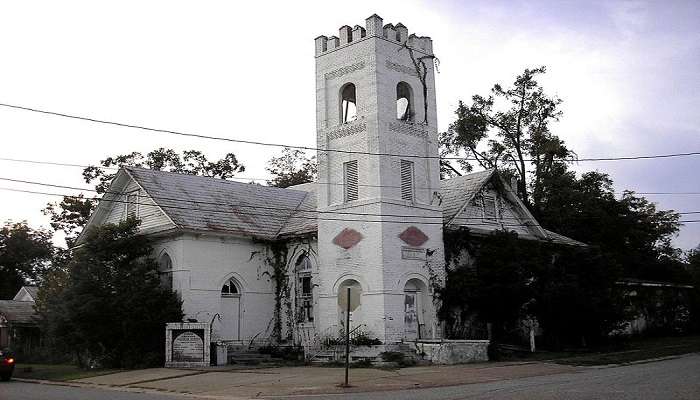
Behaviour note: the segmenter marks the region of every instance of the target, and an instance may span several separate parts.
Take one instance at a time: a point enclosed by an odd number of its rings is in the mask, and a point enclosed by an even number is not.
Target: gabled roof
[[[440,181],[440,193],[442,197],[443,221],[448,225],[464,207],[464,206],[472,201],[474,197],[491,178],[496,170],[490,169]]]
[[[9,323],[14,324],[36,325],[38,317],[34,309],[34,302],[9,300],[0,300],[0,313]]]
[[[310,183],[284,188],[278,188],[198,176],[131,167],[121,169],[114,181],[128,177],[135,181],[169,218],[177,229],[204,232],[212,232],[236,234],[264,239],[271,239],[317,233],[318,227],[317,196],[317,183]],[[444,226],[470,226],[455,218],[474,198],[488,182],[493,181],[507,199],[516,206],[523,222],[534,238],[569,245],[586,245],[574,240],[544,229],[539,226],[526,208],[495,170],[486,170],[439,182]]]
[[[30,301],[34,301],[37,299],[38,287],[36,286],[23,286],[18,292],[12,300],[19,301],[23,298],[25,293],[28,294],[31,299]]]
[[[308,195],[306,191],[285,189],[238,182],[214,178],[129,167],[125,169],[170,218],[178,228],[197,231],[212,231],[250,236],[265,239],[274,239],[284,227],[286,223]]]

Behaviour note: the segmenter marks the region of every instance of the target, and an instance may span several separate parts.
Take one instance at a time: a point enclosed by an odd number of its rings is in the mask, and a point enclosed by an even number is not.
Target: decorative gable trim
[[[139,188],[154,203],[158,210],[159,210],[166,216],[169,221],[173,226],[177,228],[182,228],[176,224],[172,219],[158,203],[155,198],[151,196],[148,192],[132,174],[129,170],[125,168],[124,170],[131,179]]]
[[[455,219],[464,212],[464,211],[469,205],[476,195],[478,193],[482,190],[485,184],[490,181],[493,176],[495,172],[495,169],[492,169],[491,171],[483,180],[479,185],[479,186],[471,195],[471,196],[466,199],[462,205],[455,214],[451,217],[449,221],[445,222],[445,226],[452,224]]]

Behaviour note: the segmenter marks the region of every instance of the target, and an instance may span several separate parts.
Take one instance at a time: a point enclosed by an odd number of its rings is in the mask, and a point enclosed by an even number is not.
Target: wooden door
[[[240,296],[230,295],[230,296],[221,296],[221,309],[220,313],[222,318],[221,323],[221,340],[240,340]]]
[[[412,291],[406,291],[405,296],[404,307],[405,311],[404,316],[404,338],[407,340],[417,340],[419,337],[418,333],[419,325],[418,315],[419,305],[419,293]]]

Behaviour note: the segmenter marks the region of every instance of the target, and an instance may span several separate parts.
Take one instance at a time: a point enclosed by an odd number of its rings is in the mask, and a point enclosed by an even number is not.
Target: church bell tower
[[[343,329],[345,312],[343,299],[346,288],[351,286],[355,301],[351,301],[351,328],[363,325],[362,329],[386,343],[438,336],[432,288],[441,281],[444,270],[442,215],[439,203],[439,167],[433,47],[431,38],[410,34],[403,24],[383,24],[382,17],[371,15],[363,26],[341,26],[338,36],[320,36],[315,39],[318,158],[318,198],[319,330]]]

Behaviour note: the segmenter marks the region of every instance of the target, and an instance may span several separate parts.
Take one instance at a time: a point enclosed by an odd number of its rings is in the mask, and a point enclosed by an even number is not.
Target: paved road
[[[625,400],[629,399],[652,400],[669,400],[674,399],[700,400],[700,354],[693,354],[674,359],[612,368],[588,369],[581,372],[517,379],[506,381],[448,387],[390,392],[327,396],[287,397],[295,400],[310,399],[317,400],[321,399],[394,400],[459,400],[464,399],[493,400],[573,400],[604,399]]]
[[[28,383],[16,381],[0,382],[0,400],[90,400],[94,399],[105,400],[172,400],[176,399],[181,400],[188,398],[181,395],[171,395],[156,393],[136,393],[101,389],[97,388],[74,387]]]
[[[387,392],[361,393],[342,395],[295,396],[286,398],[298,400],[304,399],[413,400],[503,399],[514,400],[528,399],[549,400],[562,400],[605,399],[624,400],[629,399],[658,400],[681,399],[696,400],[700,399],[700,354],[693,354],[674,359],[613,368],[587,369],[581,372],[519,379],[482,384],[477,384],[438,388]],[[0,385],[0,400],[158,400],[185,399],[189,397],[156,393],[134,393],[88,388],[79,388],[16,382],[2,383]]]

